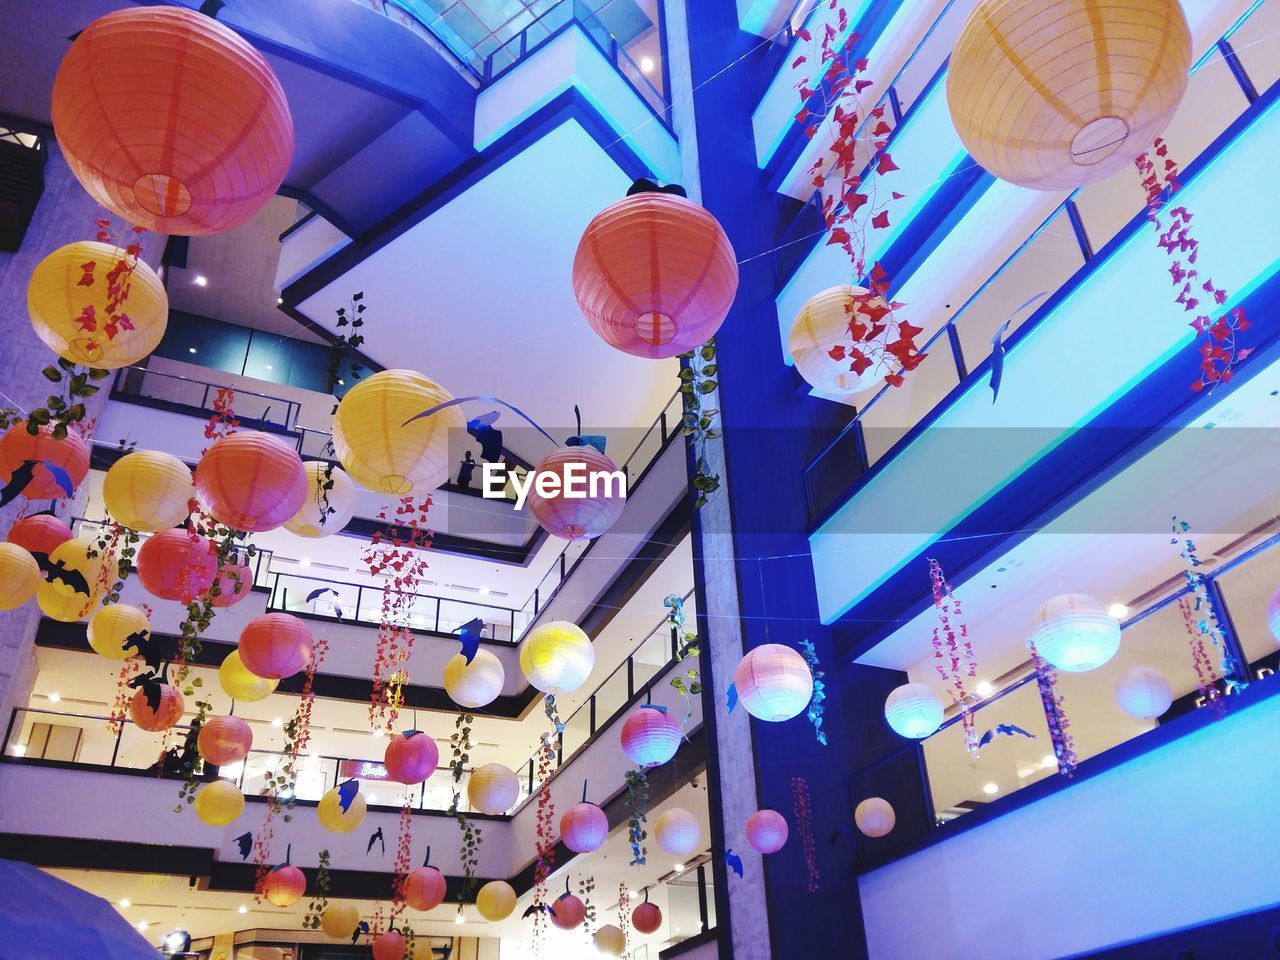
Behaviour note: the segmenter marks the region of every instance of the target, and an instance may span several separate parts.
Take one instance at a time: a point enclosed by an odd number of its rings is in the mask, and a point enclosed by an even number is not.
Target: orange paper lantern
[[[212,541],[186,530],[170,528],[152,535],[143,542],[137,553],[137,573],[144,589],[158,598],[186,602],[208,591],[217,572],[216,548]]]
[[[171,684],[161,684],[159,705],[154,708],[147,702],[145,691],[139,688],[129,702],[129,713],[132,720],[140,729],[150,732],[160,732],[168,729],[178,722],[185,709],[184,699],[180,691]]]
[[[298,617],[282,613],[270,613],[254,618],[243,630],[238,643],[238,649],[242,663],[254,675],[270,680],[278,680],[295,674],[306,667],[312,656],[313,646],[311,631]]]
[[[306,885],[305,876],[299,868],[287,863],[271,869],[263,880],[262,893],[274,906],[285,907],[292,906],[305,892]]]
[[[438,747],[429,735],[416,731],[411,731],[406,735],[396,734],[389,740],[384,757],[384,766],[392,780],[408,785],[422,783],[436,771],[439,758]]]
[[[205,761],[216,766],[222,766],[243,760],[252,746],[252,732],[248,723],[242,718],[234,716],[214,716],[205,721],[200,730],[197,741],[198,752]]]
[[[579,926],[585,918],[585,905],[582,900],[571,893],[567,892],[557,898],[553,904],[552,923],[558,928],[564,930],[572,930]]]
[[[8,541],[21,547],[34,554],[41,553],[48,556],[59,546],[73,537],[72,531],[63,521],[49,514],[38,514],[20,519],[13,524],[7,537]]]
[[[233,529],[250,532],[262,532],[278,528],[297,513],[308,495],[306,471],[297,451],[275,438],[262,433],[238,432],[219,439],[204,454],[195,471],[195,484],[198,495],[214,518]]]
[[[432,866],[422,866],[411,871],[405,879],[402,889],[402,894],[408,906],[418,911],[428,911],[442,903],[446,894],[446,880],[438,869]]]
[[[398,931],[390,930],[377,936],[372,942],[372,953],[374,960],[403,960],[406,950],[406,940]]]
[[[662,925],[663,917],[660,908],[655,904],[647,901],[636,906],[632,914],[632,924],[636,931],[643,935],[649,935],[655,933]]]
[[[593,539],[609,530],[619,518],[625,505],[626,480],[611,459],[591,446],[562,447],[542,459],[535,469],[535,476],[545,475],[558,477],[557,492],[544,496],[538,492],[536,483],[530,490],[527,503],[539,523],[549,534],[569,540]]]
[[[24,421],[13,425],[0,438],[0,485],[8,484],[15,472],[28,460],[36,462],[31,479],[20,494],[30,500],[67,498],[69,494],[56,482],[52,473],[43,465],[47,462],[53,463],[67,473],[74,488],[79,486],[88,473],[90,456],[88,446],[76,430],[70,430],[65,438],[57,439],[53,436],[53,428],[48,425],[40,427],[37,435],[28,434]]]
[[[736,256],[722,227],[706,209],[684,198],[661,192],[641,192],[610,205],[590,222],[576,251],[571,280],[580,307],[590,326],[606,343],[626,353],[647,358],[670,358],[698,347],[717,332],[733,303],[738,283]]]
[[[103,482],[102,497],[107,510],[117,522],[139,531],[156,532],[175,527],[187,519],[195,492],[191,471],[183,461],[170,454],[157,451],[139,450],[125,455],[108,469]]]
[[[608,822],[604,811],[595,804],[584,801],[576,804],[564,813],[560,822],[561,839],[569,849],[577,853],[592,853],[604,843],[608,833]]]
[[[232,30],[208,17],[178,6],[127,8],[100,17],[84,29],[63,58],[52,89],[52,118],[58,143],[73,173],[93,198],[121,218],[161,234],[200,235],[230,230],[250,219],[278,190],[291,163],[294,146],[293,127],[283,89],[263,56]]]

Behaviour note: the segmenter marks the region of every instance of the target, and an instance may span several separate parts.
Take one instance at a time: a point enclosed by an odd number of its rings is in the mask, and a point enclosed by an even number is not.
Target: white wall
[[[350,238],[323,217],[316,215],[281,241],[280,257],[277,267],[275,287],[278,292],[350,243]]]

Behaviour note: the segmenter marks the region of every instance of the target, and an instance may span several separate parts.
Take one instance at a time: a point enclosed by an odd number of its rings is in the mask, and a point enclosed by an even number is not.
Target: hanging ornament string
[[[1185,596],[1178,599],[1178,606],[1182,615],[1184,627],[1188,635],[1193,665],[1197,678],[1197,685],[1202,705],[1208,705],[1221,717],[1226,715],[1226,704],[1217,683],[1220,678],[1215,669],[1204,642],[1204,634],[1200,628],[1193,610],[1192,601]]]
[[[937,613],[938,622],[933,629],[931,641],[934,650],[935,668],[942,681],[947,684],[953,703],[960,711],[967,749],[971,755],[977,757],[979,740],[972,708],[972,697],[967,688],[966,680],[976,679],[977,670],[976,660],[959,599],[955,597],[938,561],[928,558],[934,608]]]
[[[1074,746],[1074,740],[1070,732],[1070,722],[1065,712],[1064,698],[1057,692],[1057,680],[1056,671],[1037,651],[1034,642],[1027,641],[1045,715],[1060,774],[1072,779],[1077,761]]]
[[[1179,548],[1179,555],[1185,563],[1184,575],[1192,596],[1192,608],[1196,629],[1201,637],[1208,637],[1217,651],[1220,662],[1219,670],[1229,693],[1237,692],[1249,686],[1243,667],[1229,651],[1209,593],[1206,579],[1201,571],[1202,562],[1199,558],[1196,545],[1190,534],[1191,527],[1187,521],[1179,520],[1176,516],[1172,518],[1172,534],[1171,544]]]
[[[793,777],[791,781],[793,801],[793,818],[799,832],[805,859],[808,893],[813,894],[819,891],[821,879],[817,862],[816,845],[812,820],[812,805],[807,779],[802,777]]]

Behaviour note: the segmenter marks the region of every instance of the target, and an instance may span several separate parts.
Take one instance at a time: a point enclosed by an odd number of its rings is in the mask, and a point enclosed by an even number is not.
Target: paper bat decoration
[[[468,421],[466,429],[469,435],[476,439],[481,445],[481,460],[496,463],[502,461],[503,433],[491,425],[499,417],[498,412],[494,411]]]
[[[129,680],[127,686],[131,688],[142,690],[146,701],[152,711],[157,711],[161,705],[163,680],[157,673],[142,673]]]
[[[360,935],[367,935],[370,931],[369,922],[362,920],[355,929],[352,935],[352,944],[356,944],[358,942]]]
[[[154,672],[159,672],[162,664],[165,660],[170,659],[174,651],[170,649],[173,644],[165,644],[153,637],[149,631],[139,631],[129,635],[122,643],[122,650],[136,649],[138,654],[144,661],[147,667]]]
[[[850,829],[846,825],[841,824],[831,833],[829,842],[830,846],[834,847],[840,838],[843,837],[852,843],[856,843],[856,839]]]
[[[370,853],[375,842],[379,843],[381,847],[381,851],[384,856],[386,851],[382,828],[380,826],[370,837],[367,845],[366,856]]]
[[[343,813],[348,812],[353,801],[359,790],[359,781],[353,778],[339,785],[338,790],[339,804]]]
[[[668,184],[660,187],[656,182],[647,178],[638,178],[627,191],[627,196],[650,192],[662,192],[687,198],[687,191],[683,186],[676,184]]]
[[[243,860],[247,860],[252,848],[253,840],[253,835],[249,831],[235,838],[235,841],[238,846],[239,852]]]
[[[54,562],[50,561],[47,554],[39,553],[33,553],[38,565],[49,583],[61,582],[65,584],[78,594],[83,594],[86,598],[91,596],[90,587],[83,573],[77,570],[67,568],[63,559]]]
[[[566,439],[566,447],[591,446],[603,455],[605,452],[607,440],[603,435],[583,435],[581,427],[581,415],[579,406],[575,404],[574,409],[576,421],[576,434]]]
[[[464,656],[466,664],[470,665],[478,652],[480,639],[486,624],[481,618],[475,618],[457,629],[461,646],[461,652]]]
[[[0,492],[0,508],[6,505],[21,495],[32,480],[37,462],[33,460],[24,460],[13,472],[9,480]]]
[[[742,861],[740,857],[730,849],[726,849],[725,854],[725,859],[727,866],[733,870],[739,878],[744,877],[744,870]]]
[[[312,591],[305,597],[305,602],[309,603],[328,593],[338,595],[336,590],[332,588],[326,588],[322,587]]]
[[[727,713],[731,715],[738,702],[738,695],[735,683],[730,683],[726,691],[727,707]]]
[[[43,465],[54,481],[63,491],[66,497],[71,497],[74,493],[75,486],[71,479],[70,475],[61,467],[55,463],[46,461]]]
[[[1018,735],[1030,739],[1036,739],[1035,735],[1016,725],[1002,723],[997,725],[993,730],[987,730],[979,740],[979,747],[983,747],[989,744],[998,736],[1011,736]]]
[[[558,915],[550,904],[534,904],[527,908],[522,915],[522,918],[528,918],[541,910],[554,917]]]

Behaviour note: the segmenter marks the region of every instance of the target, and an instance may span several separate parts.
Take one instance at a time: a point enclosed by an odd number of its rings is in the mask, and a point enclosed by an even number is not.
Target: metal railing
[[[271,581],[270,563],[273,557],[273,551],[255,548],[254,555],[248,562],[253,574],[251,587],[270,587]],[[81,517],[77,517],[72,520],[71,527],[73,534],[95,542],[103,530],[105,522]],[[136,531],[139,537],[138,548],[154,534]],[[244,558],[244,551],[237,550],[237,558]]]
[[[211,414],[216,394],[229,386],[136,366],[117,369],[111,388],[112,395],[140,397],[159,407],[178,410],[192,409]],[[245,426],[296,432],[301,403],[236,387],[230,387],[234,392],[235,415]]]

